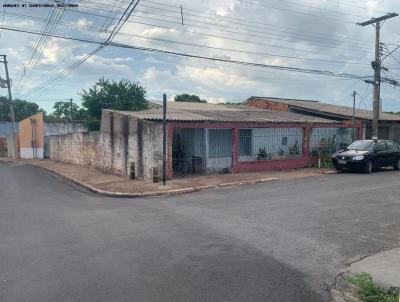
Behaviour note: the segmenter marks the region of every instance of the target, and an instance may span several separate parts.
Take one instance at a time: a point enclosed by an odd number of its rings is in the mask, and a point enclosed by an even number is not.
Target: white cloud
[[[85,17],[81,17],[83,18],[80,18],[74,22],[74,24],[80,26],[86,27],[90,26],[89,27],[93,25],[93,22],[89,20],[88,21]]]
[[[361,27],[354,24],[378,15],[378,11],[396,11],[399,1],[391,0],[380,1],[376,0],[333,1],[309,0],[305,3],[299,0],[291,1],[321,8],[315,9],[279,1],[256,1],[222,0],[217,1],[171,0],[166,5],[183,6],[185,25],[181,25],[179,10],[175,13],[140,7],[129,20],[137,23],[127,22],[121,31],[129,35],[118,35],[114,41],[128,44],[212,57],[275,65],[324,70],[357,74],[372,74],[370,63],[373,56],[374,27]],[[153,53],[107,47],[84,64],[66,79],[41,92],[40,96],[48,99],[50,95],[74,93],[89,85],[101,76],[112,79],[128,78],[142,83],[147,88],[148,96],[160,96],[165,92],[170,96],[184,92],[196,94],[212,102],[227,101],[240,101],[253,94],[312,99],[317,99],[345,104],[352,89],[365,91],[366,83],[313,75],[234,65]],[[43,52],[42,59],[30,77],[26,78],[26,87],[34,87],[77,60],[93,49],[94,45],[68,41],[52,40]],[[13,77],[21,71],[21,66],[30,55],[37,36],[3,32],[3,37],[0,41],[0,52],[8,54],[11,62],[10,69]],[[58,25],[57,33],[102,41],[107,36],[103,33]],[[387,21],[382,28],[382,41],[399,43],[400,17]],[[101,27],[105,20],[89,15],[84,17],[74,14],[67,14],[64,21],[80,26]],[[244,52],[256,52],[284,56],[346,61],[351,57],[363,61],[363,65],[322,62],[288,59],[282,57],[257,55]],[[6,16],[5,25],[40,31],[43,24],[35,21],[11,18]],[[399,88],[394,89],[384,86],[382,90],[385,105],[391,110],[398,106]],[[193,46],[139,38],[129,34],[144,36],[148,38],[170,40],[207,46],[202,48]],[[391,68],[399,68],[398,63],[389,57],[385,63]],[[243,51],[242,53],[208,48],[207,47],[234,49]],[[48,10],[35,10],[42,18],[46,18]],[[3,41],[13,41],[12,48]],[[157,16],[151,13],[170,15],[168,17]],[[272,7],[250,4],[255,2]],[[29,15],[34,11],[23,11]],[[364,98],[369,101],[368,92]],[[106,4],[107,0],[97,0]],[[315,18],[309,14],[321,16]],[[329,18],[337,18],[338,22]]]

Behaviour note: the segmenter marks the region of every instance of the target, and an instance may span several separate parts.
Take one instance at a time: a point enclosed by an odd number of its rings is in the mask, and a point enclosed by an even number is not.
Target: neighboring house
[[[312,165],[317,160],[313,155],[313,148],[319,148],[322,144],[338,150],[352,141],[353,129],[351,125],[332,120],[289,112],[279,112],[239,105],[225,105],[167,102],[167,170],[168,178],[185,174],[200,174],[299,168]],[[160,104],[159,107],[135,112],[102,110],[101,130],[97,132],[77,133],[66,135],[50,136],[51,158],[56,160],[94,167],[117,174],[129,175],[131,166],[135,167],[136,177],[151,178],[153,174],[153,167],[162,168],[162,128],[162,108]],[[361,135],[361,124],[357,124],[357,134]],[[320,143],[312,147],[312,142]]]
[[[12,130],[12,125],[10,121],[1,121],[0,124],[0,157],[12,157],[13,155]],[[17,122],[15,131],[17,134],[19,130],[18,128],[18,124]],[[17,139],[16,137],[17,141],[16,143],[18,149],[18,136]]]
[[[79,121],[66,122],[62,121],[45,121],[43,112],[40,112],[23,120],[19,124],[20,158],[42,158],[49,157],[50,152],[49,148],[48,139],[49,135],[58,135],[76,132],[84,132],[86,129],[83,122]]]
[[[317,101],[294,99],[290,99],[270,97],[256,97],[252,96],[241,104],[245,105],[277,111],[285,111],[297,113],[340,121],[351,121],[353,114],[353,108],[349,107],[323,103]],[[400,115],[385,113],[381,113],[379,123],[379,138],[384,139],[392,139],[399,143],[400,143]],[[363,123],[363,138],[371,138],[372,130],[372,112],[367,110],[359,109],[355,109],[355,119]]]

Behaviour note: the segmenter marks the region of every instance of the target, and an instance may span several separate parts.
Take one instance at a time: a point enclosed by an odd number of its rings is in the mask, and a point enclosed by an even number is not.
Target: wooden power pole
[[[17,140],[16,129],[15,117],[14,108],[14,104],[12,99],[11,88],[11,82],[9,76],[7,60],[6,55],[0,55],[3,59],[4,60],[0,61],[2,63],[4,63],[6,76],[5,84],[6,84],[8,91],[8,96],[10,104],[10,114],[11,122],[12,134],[13,154],[13,158],[16,159],[17,157],[17,145],[16,138]]]
[[[352,117],[353,133],[353,140],[354,142],[356,138],[355,123],[355,116],[356,100],[356,93],[357,95],[356,91],[353,91],[353,108]]]
[[[373,83],[374,87],[373,100],[373,110],[372,133],[372,137],[378,139],[378,128],[380,109],[380,95],[381,73],[381,67],[380,44],[380,30],[382,25],[381,22],[399,15],[396,13],[389,13],[377,18],[372,18],[372,19],[361,23],[357,23],[358,25],[363,26],[371,25],[371,24],[375,26],[375,61],[371,62],[374,73],[374,78]]]

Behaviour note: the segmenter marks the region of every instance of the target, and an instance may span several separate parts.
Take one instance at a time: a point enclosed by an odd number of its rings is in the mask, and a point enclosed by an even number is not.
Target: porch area
[[[285,170],[309,167],[316,163],[322,155],[328,156],[350,144],[355,139],[361,138],[362,132],[362,125],[330,124],[310,124],[236,123],[227,124],[223,123],[218,124],[196,123],[168,123],[168,137],[170,144],[170,151],[168,157],[168,178],[217,173],[224,174],[228,173],[251,172],[274,170]]]

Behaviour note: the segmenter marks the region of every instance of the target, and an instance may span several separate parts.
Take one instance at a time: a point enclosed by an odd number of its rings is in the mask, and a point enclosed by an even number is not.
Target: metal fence
[[[248,128],[246,129],[239,129],[239,161],[271,160],[302,156],[303,129],[299,128]]]
[[[232,133],[231,129],[216,129],[174,128],[172,155],[173,167],[174,176],[184,176],[188,174],[201,174],[207,172],[226,172],[232,165]]]
[[[378,137],[379,139],[383,139],[385,140],[390,139],[390,127],[388,126],[379,126],[378,129]],[[365,135],[366,139],[371,139],[372,137],[372,128],[373,127],[369,126],[367,128],[366,126],[366,131]]]
[[[206,168],[208,172],[228,172],[232,165],[232,133],[231,129],[207,129],[208,143],[208,156],[206,160]]]
[[[310,151],[312,156],[319,156],[324,153],[331,154],[339,150],[344,148],[353,142],[353,128],[313,128],[311,133],[310,142]]]
[[[400,144],[400,127],[393,127],[393,131],[392,136],[393,140],[397,143]]]

